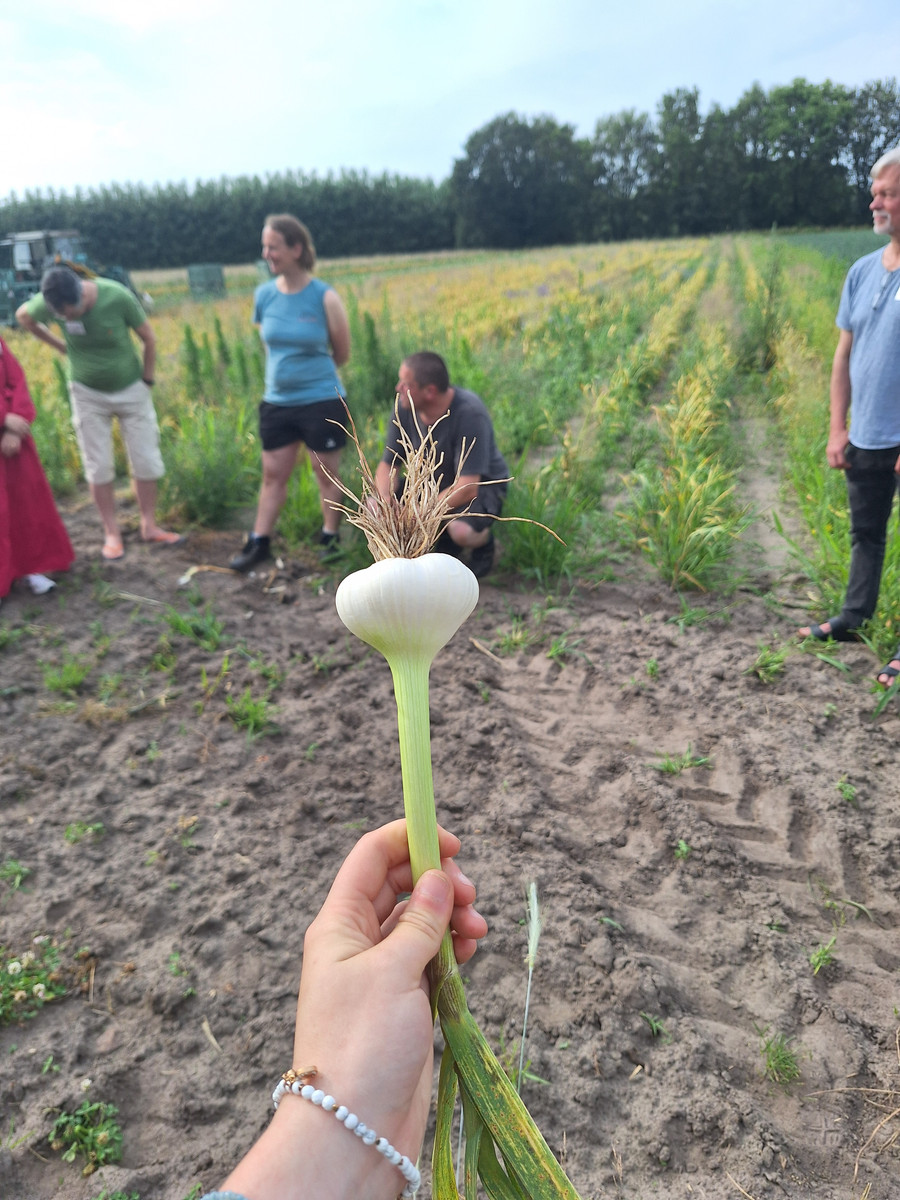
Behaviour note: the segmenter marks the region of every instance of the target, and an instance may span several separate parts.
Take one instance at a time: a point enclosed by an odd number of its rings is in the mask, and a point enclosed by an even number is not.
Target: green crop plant
[[[48,937],[41,935],[34,939],[29,949],[22,952],[15,952],[7,947],[0,946],[0,1025],[15,1023],[35,1017],[45,1003],[66,994],[59,965],[59,953]]]
[[[362,475],[362,496],[347,493],[356,507],[340,506],[349,522],[362,529],[376,562],[341,581],[334,598],[339,617],[352,633],[385,657],[391,672],[397,709],[400,762],[408,844],[413,881],[441,863],[432,766],[429,703],[429,677],[433,660],[475,608],[479,592],[477,579],[453,556],[429,552],[449,512],[448,500],[459,476],[440,494],[436,486],[437,452],[429,432],[417,447],[404,440],[406,480],[397,524],[392,507],[379,498],[363,449],[357,444]],[[452,1151],[453,1117],[458,1092],[462,1102],[465,1137],[465,1191],[474,1197],[480,1177],[488,1194],[510,1200],[576,1200],[576,1193],[471,1014],[448,928],[428,969],[432,1000],[445,1042],[439,1074],[431,1191],[436,1200],[456,1200],[458,1191]]]
[[[85,1177],[91,1174],[99,1167],[120,1161],[122,1156],[122,1132],[116,1121],[118,1109],[110,1103],[85,1101],[73,1112],[62,1111],[55,1120],[48,1138],[52,1149],[62,1152],[63,1161],[71,1163],[80,1157],[85,1163],[82,1173]]]
[[[787,1086],[800,1078],[800,1071],[797,1053],[791,1045],[794,1039],[778,1032],[770,1033],[769,1026],[762,1028],[754,1026],[760,1040],[759,1052],[765,1059],[764,1075],[773,1082],[782,1086]]]

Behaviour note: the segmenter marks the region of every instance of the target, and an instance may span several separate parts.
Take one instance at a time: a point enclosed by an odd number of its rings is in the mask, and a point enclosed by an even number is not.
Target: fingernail
[[[435,870],[429,870],[422,875],[417,884],[415,889],[421,899],[436,907],[442,907],[446,904],[447,898],[452,889],[450,882],[443,873]]]

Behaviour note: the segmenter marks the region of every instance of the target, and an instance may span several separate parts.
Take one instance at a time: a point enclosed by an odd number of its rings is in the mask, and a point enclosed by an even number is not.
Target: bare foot
[[[183,535],[177,533],[172,531],[166,531],[157,526],[154,526],[142,532],[142,538],[143,542],[166,545],[176,545],[185,540]]]

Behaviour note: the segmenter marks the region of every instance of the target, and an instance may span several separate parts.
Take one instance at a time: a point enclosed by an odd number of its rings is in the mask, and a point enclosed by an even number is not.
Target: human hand
[[[312,1086],[325,1090],[414,1162],[421,1148],[429,1109],[433,1074],[434,1025],[424,972],[449,925],[458,962],[468,961],[488,926],[474,908],[475,889],[452,860],[461,843],[452,834],[439,829],[442,870],[425,872],[413,889],[405,821],[399,820],[364,836],[347,856],[320,911],[306,932],[292,1065],[298,1071],[314,1065],[318,1070]],[[277,1196],[285,1200],[308,1195],[309,1180],[315,1178],[318,1194],[362,1200],[393,1200],[403,1186],[397,1169],[347,1133],[334,1118],[306,1101],[286,1094],[266,1132],[224,1184],[256,1200]],[[410,899],[398,902],[398,897],[412,889]]]
[[[476,950],[476,940],[486,934],[486,923],[474,909],[475,889],[453,861],[461,843],[451,833],[439,831],[443,872],[425,872],[407,902],[398,904],[397,897],[413,888],[405,821],[400,820],[365,836],[348,856],[320,912],[306,934],[295,1038],[294,1067],[316,1064],[321,1075],[315,1084],[334,1094],[398,1147],[414,1159],[424,1135],[432,1084],[433,1018],[423,971],[438,949],[449,921],[458,962],[466,962]]]
[[[29,422],[19,414],[10,412],[6,416],[4,422],[4,429],[15,434],[21,438],[25,437],[29,434],[30,428]]]
[[[851,465],[846,458],[846,449],[849,444],[849,438],[845,429],[830,432],[826,449],[826,456],[829,466],[836,469],[846,469]]]
[[[11,458],[16,456],[19,452],[21,448],[21,436],[8,429],[4,429],[0,438],[0,454],[5,458]]]

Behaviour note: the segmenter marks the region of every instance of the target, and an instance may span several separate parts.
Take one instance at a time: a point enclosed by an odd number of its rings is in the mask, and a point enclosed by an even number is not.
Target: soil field
[[[698,622],[669,590],[639,574],[547,599],[504,577],[501,562],[472,617],[437,660],[431,680],[438,817],[463,839],[462,862],[492,930],[466,972],[470,1005],[495,1048],[516,1047],[525,994],[525,887],[536,880],[544,915],[527,1041],[525,1099],[582,1197],[724,1200],[729,1197],[890,1200],[898,1191],[900,1122],[897,749],[900,721],[894,704],[873,720],[872,657],[862,645],[792,655],[769,685],[748,673],[762,642],[782,645],[805,614],[796,580],[760,569],[751,587],[726,601],[696,598],[712,614]],[[31,872],[17,890],[0,881],[0,944],[24,952],[37,934],[58,940],[68,992],[27,1023],[0,1028],[0,1194],[4,1200],[87,1200],[119,1190],[146,1200],[183,1200],[217,1184],[268,1121],[270,1090],[288,1061],[303,931],[359,832],[396,817],[402,805],[389,668],[343,629],[334,611],[333,583],[296,558],[264,577],[198,570],[185,588],[177,582],[192,566],[225,563],[241,536],[195,534],[177,550],[148,550],[131,534],[122,564],[101,564],[95,515],[84,507],[65,512],[79,560],[53,594],[35,599],[18,586],[0,609],[0,863],[15,859]],[[84,1180],[46,1141],[56,1110],[81,1104],[85,1077],[91,1098],[116,1104],[124,1137],[122,1161]],[[278,731],[251,741],[231,720],[227,700],[271,685]],[[219,647],[208,650],[170,628],[168,607],[187,613],[192,609],[222,622]],[[785,1087],[766,1077],[762,1042],[780,1033],[795,1056],[800,1078]],[[48,691],[46,669],[69,656],[92,666],[72,696]],[[832,940],[831,959],[815,973],[809,957]]]

